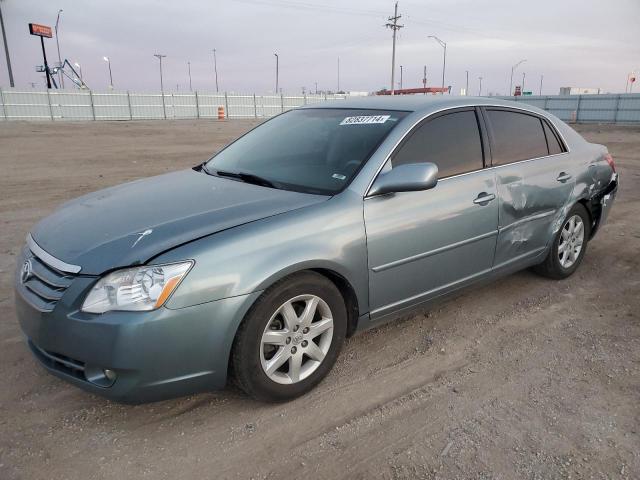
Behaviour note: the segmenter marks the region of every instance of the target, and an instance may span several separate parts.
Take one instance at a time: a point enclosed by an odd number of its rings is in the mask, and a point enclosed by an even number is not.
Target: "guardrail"
[[[345,99],[346,95],[303,95],[299,96],[213,93],[205,92],[169,93],[109,92],[95,92],[87,90],[74,90],[22,91],[14,89],[0,89],[0,121],[21,120],[114,120],[219,118],[219,107],[223,108],[225,118],[265,118],[302,105],[318,103],[328,100]],[[584,123],[603,123],[640,124],[640,94],[605,94],[599,95],[541,96],[496,97],[529,104],[546,110],[567,122]]]
[[[259,118],[270,117],[295,107],[337,99],[344,99],[347,95],[303,95],[299,96],[213,93],[205,92],[173,93],[147,93],[110,91],[106,92],[96,92],[88,90],[74,90],[22,91],[14,89],[0,89],[0,121],[5,120],[115,120],[219,118],[219,107],[223,108],[225,118]]]

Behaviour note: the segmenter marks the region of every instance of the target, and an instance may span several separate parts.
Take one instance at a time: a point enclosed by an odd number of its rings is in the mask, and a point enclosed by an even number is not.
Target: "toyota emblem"
[[[20,276],[22,283],[24,283],[31,277],[32,273],[32,263],[31,259],[27,259],[24,263],[21,269],[21,273]]]

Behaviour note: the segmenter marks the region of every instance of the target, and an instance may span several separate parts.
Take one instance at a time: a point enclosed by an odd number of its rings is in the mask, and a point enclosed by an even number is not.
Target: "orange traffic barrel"
[[[225,117],[225,110],[223,106],[219,106],[218,109],[218,119],[224,119]]]

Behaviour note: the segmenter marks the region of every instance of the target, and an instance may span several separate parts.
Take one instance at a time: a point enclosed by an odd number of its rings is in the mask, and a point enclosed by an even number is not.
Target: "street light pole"
[[[427,69],[426,65],[424,65],[423,70],[423,84],[424,90],[423,94],[426,95],[427,93],[426,89],[427,87]]]
[[[516,68],[521,64],[527,61],[524,59],[512,66],[511,73],[510,87],[509,92],[509,96],[513,96],[513,75]]]
[[[543,76],[541,73],[540,80],[539,95],[542,95]]]
[[[189,85],[190,91],[194,91],[192,89],[192,81],[190,65],[190,61],[188,61],[188,67],[189,81]]]
[[[624,93],[628,93],[629,91],[629,79],[631,76],[631,74],[629,73],[627,73],[627,79],[625,83],[624,81]]]
[[[216,92],[219,92],[218,78],[217,65],[216,49],[213,49],[212,52],[213,52],[214,68],[215,80]]]
[[[479,78],[479,91],[478,96],[481,96],[482,88],[482,81],[483,77],[481,76],[477,77]]]
[[[162,61],[163,60],[161,59],[166,57],[166,55],[160,54],[154,54],[154,57],[158,58],[159,60],[160,77],[161,89],[161,93],[163,109],[163,115],[165,119],[167,118],[166,113],[166,109],[164,96],[163,83]]]
[[[466,82],[465,95],[468,96],[469,94],[469,72],[467,69],[466,74]]]
[[[431,36],[431,35],[427,38],[432,38],[438,42],[443,48],[443,58],[442,79],[442,89],[441,94],[444,94],[445,79],[446,59],[446,51],[447,49],[446,42],[443,41],[436,36]]]
[[[525,80],[526,74],[527,73],[523,72],[522,79],[522,85],[521,87],[522,91],[522,95],[524,95],[525,85]]]
[[[276,68],[275,87],[275,91],[276,95],[278,94],[279,82],[279,57],[277,53],[274,53],[274,54],[276,61]]]
[[[404,66],[400,65],[400,90],[402,90],[403,86],[403,67]]]
[[[340,57],[338,57],[337,60],[337,92],[341,91],[340,90]]]
[[[59,9],[55,25],[55,30],[56,40],[58,59],[58,67],[62,66],[60,50],[59,41],[58,29],[59,25],[60,15],[63,11],[62,9]],[[64,76],[60,70],[58,70],[58,81],[64,89]]]
[[[6,58],[10,87],[14,88],[14,80],[11,65],[8,45],[7,42],[6,35],[3,18],[1,4],[2,0],[0,0],[0,29],[1,27]]]
[[[113,89],[113,83],[111,66],[109,57],[104,56],[103,59],[104,61],[108,63],[109,74],[110,82],[110,89]]]

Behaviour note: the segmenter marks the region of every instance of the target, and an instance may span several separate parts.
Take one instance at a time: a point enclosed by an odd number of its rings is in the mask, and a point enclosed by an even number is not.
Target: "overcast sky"
[[[280,57],[280,85],[284,92],[299,93],[302,88],[337,89],[337,63],[340,56],[340,89],[367,92],[390,86],[391,31],[382,27],[393,12],[392,0],[185,0],[175,1],[127,0],[1,0],[16,85],[21,88],[31,88],[31,81],[42,89],[43,77],[34,70],[42,61],[39,39],[28,34],[29,21],[54,26],[58,9],[63,9],[58,32],[62,57],[81,64],[85,81],[92,89],[103,90],[109,85],[108,68],[103,56],[111,57],[115,89],[138,91],[159,90],[158,62],[153,53],[167,54],[163,62],[166,90],[189,90],[187,62],[191,62],[193,89],[210,90],[214,88],[212,48],[217,50],[220,90],[265,93],[275,88],[275,51]],[[402,16],[397,45],[397,82],[399,78],[399,65],[403,65],[403,87],[421,87],[423,64],[427,66],[428,85],[441,85],[442,49],[429,35],[436,35],[447,43],[446,83],[456,93],[465,86],[465,73],[468,69],[471,94],[478,94],[478,76],[483,76],[482,93],[507,94],[511,67],[521,59],[528,59],[516,72],[513,84],[520,84],[526,72],[525,89],[538,92],[540,76],[544,75],[543,94],[557,94],[561,86],[597,87],[609,92],[624,92],[627,73],[640,70],[640,0],[544,0],[530,1],[498,0],[486,1],[470,0],[420,1],[400,0],[399,11]],[[4,53],[0,60],[0,87],[9,85]],[[55,38],[45,40],[49,61],[57,60]]]

